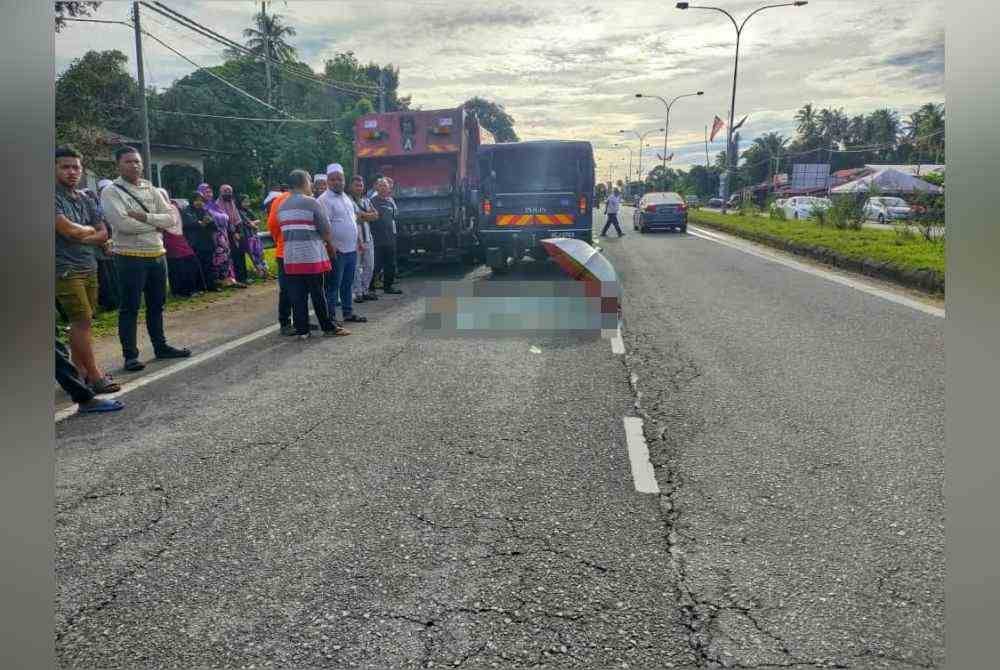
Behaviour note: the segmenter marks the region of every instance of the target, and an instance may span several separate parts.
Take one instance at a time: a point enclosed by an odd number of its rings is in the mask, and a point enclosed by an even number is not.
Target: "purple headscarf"
[[[225,211],[220,207],[217,202],[211,198],[212,193],[212,189],[210,185],[206,183],[202,183],[196,189],[202,196],[205,200],[205,208],[211,215],[215,223],[216,228],[221,232],[228,233],[229,217]]]
[[[228,221],[232,232],[238,232],[242,219],[237,209],[234,192],[231,186],[227,184],[223,184],[220,188],[220,194],[215,203],[218,208],[227,215]],[[232,199],[227,202],[221,197],[227,193],[232,195]]]

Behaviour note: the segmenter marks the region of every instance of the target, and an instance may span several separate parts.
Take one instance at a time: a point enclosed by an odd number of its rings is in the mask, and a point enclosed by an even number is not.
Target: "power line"
[[[243,95],[281,114],[285,115],[291,119],[298,118],[288,112],[278,108],[260,99],[211,71],[211,70],[200,65],[147,31],[143,29],[141,32],[159,43],[163,46],[210,76],[224,83]]]
[[[257,60],[265,61],[277,67],[287,74],[312,82],[322,84],[340,91],[357,95],[366,95],[363,91],[372,92],[379,92],[381,87],[360,83],[331,80],[304,73],[292,68],[289,64],[272,59],[266,54],[260,55],[255,53],[244,46],[200,24],[186,16],[159,2],[149,3],[141,1],[142,5],[163,16],[228,48],[251,57]]]
[[[150,112],[157,114],[166,114],[227,120],[233,120],[263,122],[292,123],[331,123],[337,121],[334,119],[301,119],[259,118],[253,117],[231,116],[218,115],[157,109],[151,109]]]

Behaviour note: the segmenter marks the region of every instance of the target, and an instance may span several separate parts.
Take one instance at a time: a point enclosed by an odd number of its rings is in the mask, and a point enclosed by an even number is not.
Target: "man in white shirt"
[[[334,268],[326,277],[325,291],[331,316],[335,318],[337,303],[340,305],[344,322],[365,323],[367,318],[353,313],[352,292],[357,264],[357,252],[359,245],[360,231],[356,217],[354,200],[344,191],[346,183],[343,167],[335,163],[327,166],[327,190],[317,199],[325,208],[332,230],[332,243],[335,250]]]
[[[614,225],[619,237],[624,236],[618,218],[618,214],[620,207],[621,200],[619,191],[616,187],[606,201],[604,210],[607,216],[607,221],[600,235],[602,237],[606,236],[609,226]]]

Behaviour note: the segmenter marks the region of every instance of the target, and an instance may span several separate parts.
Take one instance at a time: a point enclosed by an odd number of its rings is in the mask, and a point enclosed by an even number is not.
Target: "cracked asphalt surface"
[[[127,409],[114,415],[75,417],[56,425],[57,657],[64,668],[421,668],[425,667],[750,668],[932,668],[943,658],[943,346],[940,320],[689,235],[634,236],[604,244],[624,281],[627,356],[614,357],[607,340],[577,336],[439,337],[422,332],[418,276],[406,282],[407,296],[366,305],[370,324],[356,324],[351,337],[304,342],[269,336],[127,395]],[[621,417],[640,414],[663,495],[638,495],[633,487]],[[555,267],[528,267],[515,278],[562,280]],[[463,281],[490,281],[478,270]]]

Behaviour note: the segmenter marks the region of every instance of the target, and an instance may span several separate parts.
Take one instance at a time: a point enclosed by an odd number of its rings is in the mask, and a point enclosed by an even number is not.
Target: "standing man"
[[[607,216],[607,221],[601,233],[601,237],[605,236],[610,226],[614,225],[619,237],[624,236],[618,218],[618,214],[620,207],[620,193],[618,188],[614,188],[612,193],[606,201],[604,210]]]
[[[108,233],[94,201],[76,188],[82,175],[82,154],[72,146],[64,145],[55,150],[55,241],[56,297],[69,321],[69,344],[73,362],[83,373],[86,383],[98,394],[118,392],[120,387],[101,371],[97,364],[93,349],[92,318],[98,304],[98,262],[95,252],[107,243]]]
[[[335,316],[338,299],[345,322],[367,322],[367,318],[353,313],[352,294],[360,237],[360,232],[355,213],[356,209],[353,199],[344,192],[345,184],[345,175],[341,164],[329,164],[327,171],[327,181],[328,189],[319,199],[327,214],[333,231],[333,244],[335,252],[334,268],[331,275],[327,277],[326,294],[331,313]]]
[[[292,188],[290,195],[275,207],[284,246],[283,266],[287,290],[291,302],[293,321],[296,335],[303,340],[310,338],[308,303],[310,296],[324,336],[346,335],[350,332],[336,326],[329,315],[323,289],[323,277],[331,268],[330,255],[332,251],[332,232],[325,210],[312,195],[312,180],[305,170],[295,170],[290,174],[289,181]]]
[[[397,208],[391,194],[388,178],[382,178],[375,183],[376,195],[372,198],[371,203],[378,213],[378,218],[371,224],[375,250],[374,269],[372,283],[382,274],[382,282],[383,292],[387,294],[402,294],[401,290],[393,286],[396,275],[397,252],[396,243],[396,227],[395,220]]]
[[[355,301],[360,302],[379,299],[370,289],[372,279],[374,272],[374,247],[370,224],[378,218],[378,214],[365,194],[364,181],[362,175],[354,175],[351,182],[351,195],[356,207],[356,214],[361,232],[361,239],[358,251],[359,255],[353,291]]]
[[[319,198],[327,189],[327,179],[326,174],[320,173],[314,174],[312,188],[314,197]]]
[[[163,310],[166,294],[167,272],[161,231],[174,226],[174,219],[170,207],[149,181],[141,178],[143,164],[138,149],[126,146],[116,150],[115,156],[119,177],[102,192],[101,204],[104,215],[112,230],[120,290],[120,300],[118,329],[127,371],[140,371],[146,366],[138,360],[137,335],[137,321],[141,300],[145,297],[146,311],[146,327],[158,359],[187,358],[191,353],[188,349],[171,347],[166,341],[163,324]]]

